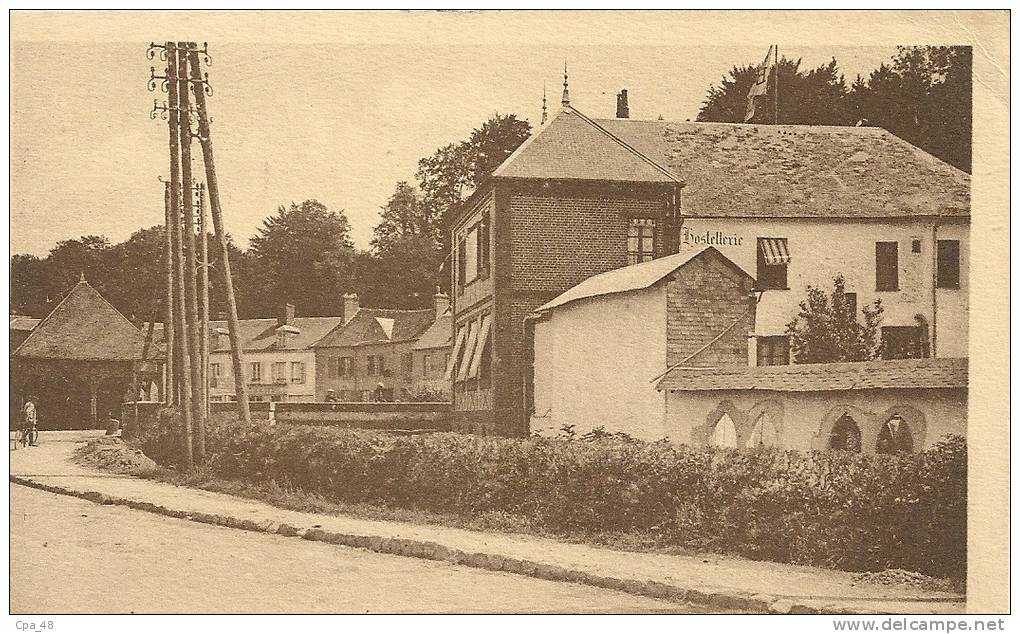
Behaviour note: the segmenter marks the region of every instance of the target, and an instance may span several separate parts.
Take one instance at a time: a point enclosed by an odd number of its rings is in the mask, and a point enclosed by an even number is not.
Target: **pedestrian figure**
[[[28,396],[22,409],[22,445],[38,446],[37,410],[34,402],[35,396]]]
[[[339,402],[339,398],[336,395],[335,391],[332,389],[328,389],[325,398],[325,402]]]
[[[379,382],[377,386],[375,393],[375,402],[385,402],[387,399],[386,389],[383,383]]]
[[[909,453],[913,451],[913,440],[911,432],[908,425],[898,414],[894,414],[883,426],[879,434],[877,444],[877,452],[890,454],[899,453]]]

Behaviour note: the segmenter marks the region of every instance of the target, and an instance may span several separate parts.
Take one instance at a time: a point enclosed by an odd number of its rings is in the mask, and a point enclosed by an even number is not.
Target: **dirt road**
[[[189,522],[115,506],[104,506],[11,484],[11,609],[13,613],[377,613],[406,612],[686,612],[692,610],[676,604],[570,583],[553,582],[276,536]]]

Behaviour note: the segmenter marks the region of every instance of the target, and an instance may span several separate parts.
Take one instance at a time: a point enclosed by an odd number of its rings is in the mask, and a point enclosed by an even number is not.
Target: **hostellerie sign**
[[[744,237],[739,235],[716,230],[706,230],[692,229],[688,227],[682,227],[682,244],[686,246],[743,246]]]

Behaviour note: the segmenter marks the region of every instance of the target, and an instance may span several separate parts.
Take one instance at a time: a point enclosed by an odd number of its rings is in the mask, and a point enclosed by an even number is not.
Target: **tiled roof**
[[[711,254],[726,261],[749,277],[753,277],[712,246],[703,246],[653,260],[616,269],[594,276],[569,289],[549,302],[538,308],[536,312],[542,312],[573,301],[598,296],[642,289],[650,287],[699,256]]]
[[[629,119],[590,119],[572,109],[559,114],[531,137],[494,172],[493,177],[651,182],[683,182],[683,214],[696,217],[748,217],[889,218],[917,216],[970,217],[970,176],[881,128],[648,121]]]
[[[23,359],[48,359],[78,361],[127,361],[141,359],[145,335],[83,279],[67,295],[38,325],[11,356]],[[162,354],[153,347],[149,352],[149,358],[156,358]]]
[[[585,179],[594,180],[644,182],[675,182],[679,180],[653,157],[645,157],[626,142],[576,110],[566,109],[558,114],[523,144],[493,172],[493,176],[508,178]]]
[[[417,339],[427,329],[434,319],[434,309],[416,310],[407,310],[360,308],[346,325],[340,324],[319,340],[313,347],[346,347],[378,343],[392,343]],[[391,325],[385,320],[392,320]]]
[[[933,358],[846,363],[813,364],[755,367],[738,366],[710,368],[678,368],[669,372],[657,385],[657,390],[678,391],[761,390],[798,392],[817,391],[837,391],[871,389],[964,388],[968,386],[968,358]]]
[[[452,336],[453,332],[451,311],[447,311],[432,323],[432,324],[418,339],[413,346],[413,349],[418,350],[439,348],[452,346]]]

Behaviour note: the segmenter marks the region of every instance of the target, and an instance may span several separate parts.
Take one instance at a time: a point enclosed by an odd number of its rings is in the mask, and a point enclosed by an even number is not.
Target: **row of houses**
[[[245,364],[245,378],[251,402],[373,401],[448,400],[449,391],[444,380],[451,346],[451,319],[448,295],[436,293],[432,309],[402,310],[361,307],[357,294],[344,295],[342,317],[299,317],[292,304],[283,305],[277,318],[243,319],[239,322]],[[209,390],[211,402],[228,402],[236,399],[229,335],[225,320],[210,321]],[[162,341],[161,327],[157,325],[157,339]]]

